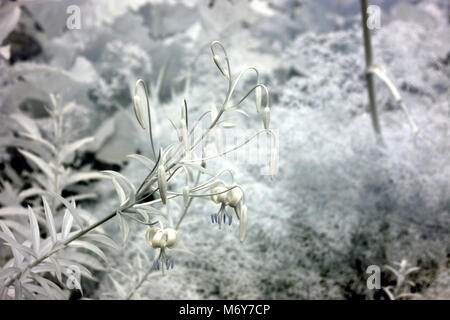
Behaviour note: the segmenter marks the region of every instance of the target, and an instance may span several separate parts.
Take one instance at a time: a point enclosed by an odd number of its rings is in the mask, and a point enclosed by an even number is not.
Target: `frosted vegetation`
[[[0,299],[43,299],[264,299],[395,299],[450,298],[449,246],[450,242],[450,132],[449,113],[450,55],[448,5],[446,1],[383,1],[380,30],[371,31],[373,55],[376,99],[383,143],[378,143],[371,120],[366,82],[366,68],[359,0],[283,1],[270,6],[258,1],[137,1],[77,0],[83,20],[81,30],[66,29],[68,1],[30,3],[19,6],[0,1]],[[381,266],[381,290],[369,290],[366,284],[369,265]],[[271,144],[262,161],[250,161],[251,145]],[[196,126],[212,132],[199,131],[194,134]]]

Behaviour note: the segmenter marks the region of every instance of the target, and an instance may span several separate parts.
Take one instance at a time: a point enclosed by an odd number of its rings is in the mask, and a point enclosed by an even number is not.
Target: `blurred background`
[[[237,227],[218,230],[210,222],[210,213],[217,211],[215,205],[196,200],[179,236],[184,249],[176,254],[176,268],[166,276],[152,275],[135,297],[145,299],[388,299],[385,290],[370,290],[366,285],[368,265],[378,265],[382,270],[382,287],[396,286],[396,275],[383,267],[404,260],[420,269],[410,275],[411,284],[402,293],[415,294],[415,298],[450,298],[449,256],[450,252],[450,121],[449,89],[450,77],[450,3],[444,0],[368,1],[380,8],[380,26],[371,32],[375,63],[382,65],[399,90],[422,134],[414,139],[405,117],[381,82],[376,82],[377,102],[386,147],[377,147],[370,118],[364,72],[365,65],[359,0],[270,0],[114,1],[109,0],[13,1],[0,0],[0,133],[1,181],[0,206],[5,207],[29,182],[34,168],[18,151],[14,142],[19,126],[7,116],[20,111],[35,120],[44,133],[51,130],[51,121],[45,107],[50,103],[49,93],[59,93],[64,104],[74,104],[63,126],[77,138],[95,136],[95,141],[79,150],[68,165],[71,170],[118,170],[137,184],[145,173],[144,168],[125,158],[130,153],[151,154],[150,145],[133,120],[132,93],[137,79],[143,78],[151,87],[151,102],[155,112],[154,138],[158,145],[167,146],[171,140],[169,118],[178,112],[184,98],[189,102],[190,119],[195,119],[213,103],[220,104],[226,95],[227,83],[214,66],[209,45],[213,40],[220,40],[227,50],[233,74],[248,66],[256,67],[271,96],[271,127],[277,130],[279,138],[278,175],[273,181],[260,173],[261,165],[222,159],[207,164],[214,169],[226,167],[234,170],[236,181],[245,188],[249,217],[246,243],[239,243]],[[84,296],[90,298],[118,298],[117,289],[108,274],[125,287],[129,283],[122,275],[138,253],[152,257],[152,250],[144,240],[145,228],[131,224],[130,240],[122,250],[108,250],[108,265],[95,271],[95,280],[83,280]],[[65,191],[66,196],[84,191],[94,192],[95,196],[77,202],[98,221],[119,204],[110,181],[100,180],[73,186]],[[244,108],[251,116],[238,124],[243,128],[262,128],[262,119],[254,110],[252,97]],[[119,225],[113,221],[105,225],[105,231],[120,242]],[[241,96],[252,87],[250,80],[243,82],[236,96]],[[8,250],[2,245],[0,260],[8,257]]]

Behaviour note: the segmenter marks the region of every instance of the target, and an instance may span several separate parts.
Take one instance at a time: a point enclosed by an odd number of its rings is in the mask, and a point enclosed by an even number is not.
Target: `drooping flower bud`
[[[138,122],[143,129],[145,129],[145,123],[142,111],[142,107],[140,97],[136,95],[135,95],[133,99],[134,112],[137,120],[138,120]]]
[[[214,61],[216,65],[220,71],[224,76],[228,78],[228,73],[226,69],[224,67],[221,61],[221,59],[218,55],[214,55],[213,58]]]
[[[270,109],[269,107],[265,107],[264,110],[264,127],[267,131],[269,129],[270,121]]]
[[[167,200],[167,180],[166,173],[165,169],[163,165],[159,165],[158,168],[157,172],[157,176],[159,191],[163,204],[166,204]]]
[[[261,108],[262,98],[262,90],[260,86],[257,86],[255,90],[255,96],[256,106],[257,112],[260,112]]]

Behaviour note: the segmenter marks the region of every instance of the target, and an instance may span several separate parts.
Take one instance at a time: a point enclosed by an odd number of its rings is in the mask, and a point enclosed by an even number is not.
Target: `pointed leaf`
[[[98,242],[102,244],[115,249],[119,249],[119,248],[115,242],[112,239],[105,235],[101,234],[85,234],[87,235],[83,236],[83,239],[87,239]]]
[[[8,235],[4,232],[0,232],[0,238],[1,238],[6,242],[5,245],[9,245],[11,248],[16,249],[23,255],[26,256],[30,255],[36,258],[37,254],[31,249],[30,248],[18,243],[17,241]]]
[[[122,242],[125,243],[128,237],[129,233],[130,230],[129,225],[125,218],[119,213],[118,212],[120,228],[122,235]]]
[[[137,154],[131,154],[126,156],[129,158],[134,159],[140,162],[146,167],[151,170],[154,168],[155,164],[155,162],[144,156]]]
[[[78,173],[71,174],[66,180],[64,186],[66,186],[74,184],[82,181],[93,180],[102,179],[106,177],[102,174],[98,172],[76,172]]]
[[[77,223],[82,230],[83,228],[83,224],[81,219],[74,205],[70,204],[68,201],[58,194],[54,192],[50,191],[48,193],[54,197],[59,201],[64,204],[64,205],[70,212]]]
[[[27,131],[28,134],[35,137],[40,138],[41,136],[39,129],[35,121],[24,114],[20,113],[15,113],[10,115],[10,117],[14,120]]]
[[[32,240],[33,250],[37,253],[35,254],[39,254],[40,246],[40,232],[38,223],[36,217],[36,215],[33,210],[29,205],[28,208],[28,213],[30,226],[31,232],[31,242]]]
[[[68,235],[71,230],[73,221],[73,217],[70,213],[68,209],[66,209],[65,212],[63,219],[62,230],[62,239],[66,239]]]
[[[57,241],[56,230],[53,215],[50,208],[48,203],[44,196],[42,198],[46,218],[47,226],[48,229],[53,243],[54,245]]]
[[[121,181],[123,181],[133,192],[134,195],[136,193],[136,189],[132,182],[127,178],[123,175],[115,171],[109,170],[103,170],[105,171],[101,171],[104,173],[114,177]]]
[[[83,248],[92,252],[96,254],[104,260],[106,261],[107,259],[105,255],[102,250],[93,244],[86,241],[79,240],[75,240],[68,244],[69,247],[82,248]]]
[[[113,176],[111,179],[113,183],[115,189],[120,201],[120,205],[122,205],[126,203],[126,196],[124,191],[122,187]]]
[[[23,256],[17,249],[13,248],[12,247],[12,251],[14,258],[15,265],[16,267],[20,266],[21,262],[22,262],[24,257]],[[0,227],[5,234],[15,241],[17,241],[16,240],[13,234],[6,224],[2,221],[0,219]]]
[[[46,161],[39,157],[31,153],[21,149],[18,151],[28,159],[30,160],[41,169],[48,178],[52,180],[54,179],[54,176],[53,171],[51,167]]]
[[[88,137],[76,141],[64,146],[60,153],[60,160],[64,162],[69,155],[70,155],[85,145],[93,141],[95,139],[92,137]]]

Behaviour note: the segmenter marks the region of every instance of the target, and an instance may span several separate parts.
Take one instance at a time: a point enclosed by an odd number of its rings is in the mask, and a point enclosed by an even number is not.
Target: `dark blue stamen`
[[[170,266],[170,261],[168,257],[166,260],[166,269],[168,270]]]

